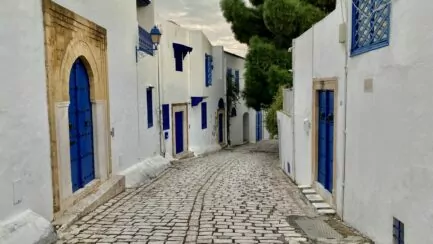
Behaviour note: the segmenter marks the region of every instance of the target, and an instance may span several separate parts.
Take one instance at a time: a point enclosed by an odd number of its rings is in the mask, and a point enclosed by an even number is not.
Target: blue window
[[[399,220],[395,218],[393,218],[393,243],[396,244],[404,244],[404,224]]]
[[[207,127],[207,104],[206,102],[202,102],[201,104],[201,108],[202,124],[202,129],[206,129]]]
[[[212,79],[213,61],[213,57],[211,55],[205,54],[205,81],[206,87],[211,86],[212,84]]]
[[[147,101],[147,116],[148,128],[154,127],[153,126],[153,108],[152,93],[152,89],[147,89],[146,93]]]
[[[187,54],[191,52],[192,50],[192,48],[178,43],[173,43],[174,56],[175,60],[175,67],[176,71],[178,71],[182,72],[183,70],[183,61]]]
[[[384,47],[389,45],[390,29],[391,0],[353,0],[352,5],[352,33],[351,52],[351,56],[358,55],[373,50]]]
[[[239,70],[235,70],[235,75],[234,79],[236,88],[239,90],[240,88],[239,79],[240,81]]]
[[[170,129],[169,116],[169,104],[163,104],[162,107],[163,126],[163,130],[167,130]]]
[[[231,79],[233,79],[232,74],[233,76],[232,72],[232,69],[231,68],[227,68],[227,77]]]

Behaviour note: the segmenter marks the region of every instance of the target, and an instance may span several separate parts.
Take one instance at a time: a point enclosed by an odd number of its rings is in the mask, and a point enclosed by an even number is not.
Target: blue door
[[[218,118],[218,141],[219,143],[223,143],[224,140],[223,135],[223,114],[221,113],[219,113]]]
[[[178,154],[184,151],[184,147],[183,143],[184,141],[183,136],[183,111],[178,111],[180,112],[175,112],[175,138],[176,136],[175,142],[175,146],[176,146],[175,150],[176,154]]]
[[[259,110],[256,114],[256,141],[261,141],[262,139],[262,134],[263,136],[262,129],[262,112],[260,111]]]
[[[322,184],[329,192],[332,192],[333,184],[333,149],[334,139],[333,135],[334,131],[334,91],[318,91],[319,106],[318,117],[318,177],[318,182]]]
[[[94,165],[93,140],[92,106],[91,104],[89,78],[85,67],[81,60],[77,59],[73,65],[70,75],[69,88],[70,102],[68,114],[69,118],[70,153],[71,165],[71,176],[73,192],[83,187],[95,178]]]

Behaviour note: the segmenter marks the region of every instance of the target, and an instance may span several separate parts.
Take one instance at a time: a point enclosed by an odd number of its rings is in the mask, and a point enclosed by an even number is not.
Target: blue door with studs
[[[184,141],[183,136],[184,138],[183,127],[183,111],[178,111],[180,112],[175,112],[175,146],[176,146],[175,150],[176,154],[182,153],[184,150]]]
[[[317,177],[319,183],[323,185],[325,189],[332,193],[333,185],[333,160],[334,152],[333,154],[334,136],[334,91],[322,90],[324,91],[318,91],[319,106],[318,117],[318,173]]]
[[[69,118],[70,155],[71,165],[71,170],[72,190],[74,192],[83,187],[95,178],[94,163],[93,140],[92,106],[90,96],[90,90],[89,77],[83,62],[78,58],[73,65],[70,75],[69,88],[70,103],[68,112]]]

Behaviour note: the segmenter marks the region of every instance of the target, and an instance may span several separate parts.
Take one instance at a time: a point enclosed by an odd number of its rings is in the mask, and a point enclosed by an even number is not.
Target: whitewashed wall
[[[212,85],[207,87],[205,83],[205,54],[213,55],[218,51],[222,51],[222,48],[218,49],[214,49],[209,41],[202,31],[194,30],[196,31],[190,30],[190,46],[193,47],[193,51],[190,55],[191,59],[190,74],[190,96],[203,96],[208,97],[202,101],[207,103],[207,128],[202,130],[201,107],[201,103],[196,106],[190,108],[190,147],[191,151],[197,154],[201,154],[207,152],[215,151],[221,148],[218,142],[218,133],[217,129],[218,124],[217,117],[218,102],[221,97],[225,100],[224,93],[224,82],[218,75],[219,68],[217,67],[213,70]],[[220,62],[222,56],[214,56],[213,58],[214,62]]]
[[[296,183],[303,185],[310,185],[314,182],[316,177],[312,178],[312,143],[311,128],[307,125],[312,123],[312,101],[313,78],[329,78],[333,77],[337,79],[338,92],[337,97],[339,106],[335,108],[337,114],[335,128],[338,137],[334,138],[337,144],[336,160],[334,162],[337,166],[336,178],[337,182],[335,189],[337,198],[337,210],[341,212],[342,181],[342,177],[344,117],[344,84],[345,75],[344,71],[345,55],[344,45],[339,43],[338,37],[338,31],[339,25],[342,21],[341,16],[341,10],[337,9],[294,41],[293,57],[294,57],[293,67],[294,73],[294,94],[295,144],[296,152],[295,157]],[[331,58],[332,62],[328,62]]]
[[[433,1],[421,0],[415,4],[405,1],[392,1],[390,33],[390,46],[349,58],[348,88],[347,141],[346,189],[344,219],[371,237],[379,244],[387,244],[392,242],[392,216],[399,218],[405,224],[405,243],[433,243],[433,206],[433,163],[433,131],[431,127],[433,120],[433,97],[431,93],[433,89],[432,75],[433,65],[433,14]],[[364,92],[364,79],[373,79],[373,92]]]
[[[145,67],[146,61],[141,60],[137,66],[136,59],[135,48],[137,44],[138,32],[138,23],[136,1],[132,0],[122,1],[108,1],[100,0],[88,1],[54,0],[59,4],[96,23],[107,29],[108,51],[108,66],[110,109],[110,122],[115,134],[111,141],[112,151],[112,168],[114,173],[124,170],[139,162],[144,158],[152,156],[156,150],[153,146],[159,142],[159,137],[155,137],[157,128],[156,117],[156,113],[154,116],[154,125],[149,132],[144,132],[147,128],[147,118],[146,109],[146,101],[145,84],[151,80],[153,83],[155,79],[148,79],[155,76],[156,70],[149,70],[143,69],[143,72],[138,73],[138,67]],[[156,90],[153,91],[154,107],[157,103]],[[151,138],[144,137],[150,134]]]
[[[48,118],[43,27],[41,1],[7,0],[2,2],[0,10],[0,55],[2,59],[0,101],[0,221],[17,214],[28,208],[41,215],[48,220],[52,220],[52,193]]]
[[[282,111],[277,112],[278,130],[279,148],[281,167],[286,174],[287,174],[293,181],[295,177],[294,172],[294,166],[293,143],[293,123],[292,119],[288,113]]]
[[[244,100],[241,95],[236,107],[236,116],[230,118],[230,135],[231,145],[239,145],[244,143],[243,138],[244,140],[244,132],[243,128],[244,124],[243,117],[246,112],[248,114],[249,110],[246,105]],[[227,52],[225,52],[226,66],[227,68],[231,68],[234,77],[235,70],[239,70],[239,80],[240,92],[245,89],[245,81],[244,77],[245,69],[245,59]],[[228,111],[229,116],[231,113],[231,111]],[[251,124],[251,120],[247,123]],[[250,128],[253,126],[249,126]]]

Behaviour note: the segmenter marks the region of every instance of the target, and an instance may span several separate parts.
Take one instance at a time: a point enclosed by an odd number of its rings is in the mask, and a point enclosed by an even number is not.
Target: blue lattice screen
[[[390,22],[391,4],[391,0],[353,0],[352,13],[352,42],[351,51],[352,55],[356,55],[389,45]]]
[[[143,28],[139,26],[138,28],[139,34],[139,50],[146,53],[150,55],[154,55],[154,51],[152,39],[150,33],[148,32]]]

